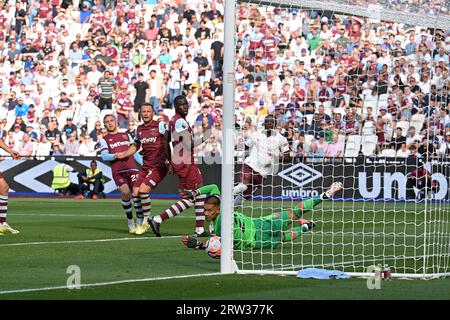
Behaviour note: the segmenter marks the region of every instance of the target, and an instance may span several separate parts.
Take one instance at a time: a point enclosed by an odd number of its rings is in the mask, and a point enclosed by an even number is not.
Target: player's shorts
[[[137,180],[135,186],[139,187],[142,183],[143,184],[150,186],[154,189],[166,176],[168,171],[166,167],[164,166],[157,166],[155,167],[151,167],[147,168],[143,167],[139,170],[139,175]]]
[[[180,194],[183,190],[187,189],[191,190],[195,190],[202,186],[203,180],[201,172],[196,164],[189,164],[175,170],[175,172],[179,178],[179,188]]]
[[[135,185],[135,184],[138,179],[139,171],[135,170],[131,170],[133,171],[129,171],[113,173],[113,179],[118,187],[122,186],[123,185],[128,185],[131,190]]]
[[[286,211],[277,213],[273,213],[272,215],[257,218],[253,220],[255,228],[255,244],[254,248],[262,248],[266,249],[273,248],[280,244],[282,241],[282,235],[283,231],[287,229],[291,225],[292,221],[288,212]]]
[[[0,179],[4,179],[3,174],[0,170]]]

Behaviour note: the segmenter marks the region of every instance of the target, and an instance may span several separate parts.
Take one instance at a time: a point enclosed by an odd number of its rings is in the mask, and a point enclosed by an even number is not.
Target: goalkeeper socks
[[[169,219],[180,214],[187,209],[193,206],[194,204],[188,200],[184,199],[181,199],[163,212],[160,216],[161,220],[161,222],[165,220]]]
[[[204,225],[205,220],[204,209],[204,201],[207,195],[203,194],[198,196],[197,197],[194,203],[195,207],[196,223],[196,228],[200,228],[203,230],[200,232],[197,232],[197,229],[196,230],[197,233],[203,233],[204,231],[203,227]]]
[[[150,216],[151,208],[151,200],[148,193],[140,193],[140,197],[142,208],[142,212],[144,217]]]
[[[297,218],[299,218],[303,215],[302,214],[313,209],[314,207],[322,202],[322,200],[320,196],[315,196],[317,197],[313,197],[300,202],[298,208],[295,208],[292,210],[294,214]]]
[[[0,223],[2,223],[6,222],[7,216],[7,210],[8,200],[8,196],[0,195]]]
[[[122,200],[122,206],[126,215],[128,220],[132,219],[133,217],[132,211],[131,204],[130,200]]]

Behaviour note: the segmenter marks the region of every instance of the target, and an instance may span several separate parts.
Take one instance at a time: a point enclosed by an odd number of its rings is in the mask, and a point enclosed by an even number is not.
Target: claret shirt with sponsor
[[[162,121],[153,120],[148,125],[142,124],[137,127],[135,140],[142,148],[142,152],[144,167],[155,166],[165,166],[165,162],[168,158],[166,152],[163,137],[166,132],[166,123]]]

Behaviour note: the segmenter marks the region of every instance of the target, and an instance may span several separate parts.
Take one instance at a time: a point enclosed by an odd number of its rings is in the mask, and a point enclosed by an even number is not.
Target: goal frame
[[[236,273],[241,274],[274,275],[297,275],[297,271],[248,270],[240,270],[233,258],[233,214],[234,210],[232,188],[234,184],[234,121],[235,99],[235,62],[236,8],[236,3],[241,1],[229,0],[224,0],[224,53],[223,76],[223,108],[227,111],[223,113],[222,148],[221,189],[222,193],[221,210],[221,230],[222,252],[220,260],[220,270],[222,274]],[[430,20],[431,16],[412,13],[405,13],[379,8],[362,7],[310,0],[297,1],[293,0],[247,0],[244,2],[265,5],[276,5],[283,7],[317,9],[358,16],[376,18],[378,8],[382,10],[383,20],[391,21],[438,29],[450,29],[450,17],[444,17],[439,15]],[[424,272],[415,274],[411,273],[392,273],[392,278],[427,279],[433,279],[445,277],[450,277],[450,272],[442,273],[426,273],[425,265]],[[374,273],[364,272],[346,272],[350,277],[371,277]],[[424,266],[426,263],[426,250],[428,246],[424,245]]]

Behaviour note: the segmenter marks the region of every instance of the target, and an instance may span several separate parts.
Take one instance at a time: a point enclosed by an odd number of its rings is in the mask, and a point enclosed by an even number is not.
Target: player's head
[[[176,113],[182,116],[182,117],[186,117],[188,113],[189,109],[189,105],[186,97],[182,95],[178,95],[174,100],[174,106]]]
[[[108,132],[115,132],[117,129],[117,120],[115,116],[111,114],[107,114],[104,118],[103,121],[104,125]]]
[[[276,125],[276,120],[274,116],[272,115],[267,115],[264,120],[264,128],[267,130],[271,130],[275,129]]]
[[[216,219],[220,212],[220,198],[216,196],[212,195],[214,196],[209,196],[205,199],[204,210],[205,218],[207,221],[211,221],[215,219]]]
[[[153,106],[149,103],[143,103],[141,109],[141,117],[143,121],[145,124],[150,123],[153,119],[154,113]]]

